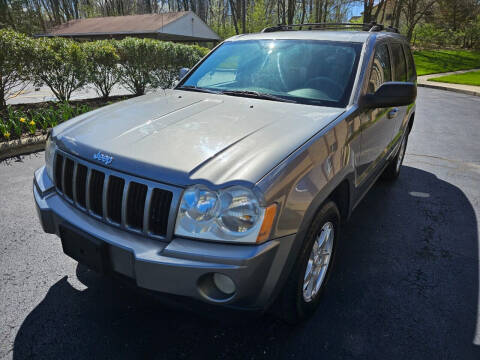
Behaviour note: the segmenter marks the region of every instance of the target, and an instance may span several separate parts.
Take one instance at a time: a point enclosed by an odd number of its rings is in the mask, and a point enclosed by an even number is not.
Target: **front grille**
[[[169,211],[169,205],[172,200],[172,193],[168,192],[158,189],[154,189],[151,201],[151,206],[150,217],[149,221],[150,229],[149,230],[153,233],[162,233],[166,232],[167,227],[168,223],[168,219],[161,215]]]
[[[57,155],[55,161],[55,180],[57,188],[62,192],[63,190],[62,182],[63,176],[63,163],[64,159],[62,155],[58,154]]]
[[[103,216],[103,192],[105,176],[104,173],[96,170],[92,170],[90,178],[89,191],[88,190],[89,195],[90,209],[93,213],[99,216]]]
[[[77,159],[70,155],[57,152],[55,160],[54,178],[57,191],[77,207],[112,225],[136,232],[141,232],[154,237],[166,237],[169,223],[169,215],[173,200],[173,195],[172,191],[165,189],[160,185],[98,166],[94,166],[82,160]]]
[[[73,181],[74,163],[72,159],[66,158],[64,164],[64,192],[67,197],[71,199],[73,199]]]
[[[141,229],[143,226],[144,212],[146,196],[148,188],[146,185],[140,184],[135,182],[131,182],[128,190],[127,203],[127,224],[133,228],[137,229]]]
[[[107,192],[107,215],[109,219],[117,223],[121,223],[121,208],[125,181],[121,178],[111,175],[109,184]]]
[[[76,200],[78,204],[79,205],[84,208],[86,208],[86,188],[87,172],[88,170],[86,166],[79,164],[77,164],[76,181],[75,179],[76,185]]]

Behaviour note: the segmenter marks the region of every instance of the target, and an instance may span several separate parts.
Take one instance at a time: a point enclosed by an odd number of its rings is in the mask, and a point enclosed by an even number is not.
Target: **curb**
[[[470,90],[462,89],[455,88],[438,85],[427,84],[423,83],[417,83],[417,86],[420,87],[430,88],[440,90],[450,91],[453,92],[465,94],[475,96],[480,96],[480,92]]]
[[[30,153],[42,150],[45,148],[45,144],[47,136],[46,134],[37,136],[14,140],[8,142],[0,143],[0,161],[3,161],[5,159],[16,156]]]

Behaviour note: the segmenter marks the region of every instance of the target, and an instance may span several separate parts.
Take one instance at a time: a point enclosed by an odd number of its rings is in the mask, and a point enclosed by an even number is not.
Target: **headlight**
[[[55,143],[54,142],[51,138],[51,134],[49,134],[46,141],[45,154],[45,159],[47,175],[49,176],[52,181],[54,180],[53,169],[53,164],[55,155],[56,147]]]
[[[247,243],[258,243],[268,240],[276,211],[276,205],[267,208],[261,207],[256,197],[252,191],[241,186],[237,186],[217,191],[213,191],[202,185],[198,185],[189,188],[185,191],[181,200],[176,223],[175,234],[179,236],[184,236],[216,241],[221,241]]]

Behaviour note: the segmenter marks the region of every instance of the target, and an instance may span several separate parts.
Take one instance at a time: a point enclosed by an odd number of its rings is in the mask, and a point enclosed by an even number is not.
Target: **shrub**
[[[33,41],[28,37],[22,34],[9,30],[2,29],[0,32],[0,110],[6,106],[6,100],[16,93],[21,91],[27,86],[32,63]]]
[[[172,86],[177,79],[180,68],[185,67],[191,67],[201,59],[209,50],[198,46],[191,46],[169,42],[162,42],[157,40],[147,39],[126,38],[118,42],[118,51],[120,58],[120,63],[121,83],[128,89],[137,95],[141,95],[145,93],[147,86],[167,88]]]
[[[60,101],[68,101],[74,91],[83,87],[87,82],[87,57],[80,44],[68,39],[58,38],[43,38],[36,41],[35,52],[34,58],[36,63],[34,72],[35,82],[39,84],[45,83]]]
[[[118,68],[118,63],[120,59],[113,41],[102,40],[101,41],[87,42],[82,45],[86,55],[88,70],[87,78],[90,83],[93,84],[98,94],[105,98],[107,98],[115,85],[120,81],[120,72]]]
[[[130,91],[137,95],[143,95],[148,85],[152,83],[152,74],[155,69],[158,53],[158,42],[150,39],[125,38],[117,42],[118,49],[118,53],[120,57],[120,75],[122,84]]]
[[[173,86],[178,77],[179,70],[184,67],[193,67],[204,55],[209,50],[198,46],[190,46],[181,44],[177,44],[169,42],[158,42],[157,47],[157,60],[151,77],[153,87],[169,88]]]

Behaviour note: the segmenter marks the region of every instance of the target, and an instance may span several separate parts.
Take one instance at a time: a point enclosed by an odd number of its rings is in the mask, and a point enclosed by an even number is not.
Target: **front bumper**
[[[109,266],[109,270],[126,276],[134,280],[139,287],[156,291],[196,298],[210,303],[225,304],[235,307],[253,309],[264,309],[271,303],[273,295],[278,289],[280,276],[291,250],[295,235],[269,241],[260,245],[242,245],[213,243],[180,238],[174,238],[169,242],[164,242],[137,234],[124,231],[99,221],[73,207],[56,192],[43,166],[35,172],[33,191],[38,215],[45,232],[60,235],[60,227],[72,229],[79,233],[105,243]],[[236,292],[231,296],[215,296],[215,292],[209,291],[208,286],[214,286],[212,281],[204,281],[214,273],[221,273],[230,277],[236,285]]]

